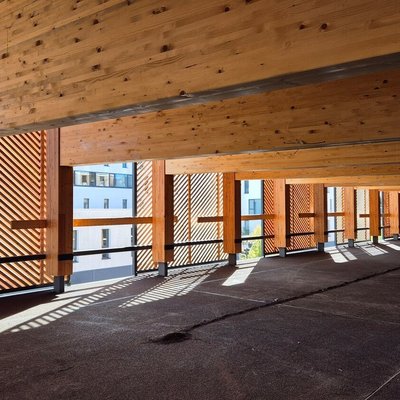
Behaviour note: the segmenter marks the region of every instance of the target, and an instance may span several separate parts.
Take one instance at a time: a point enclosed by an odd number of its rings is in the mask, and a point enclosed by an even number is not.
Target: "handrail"
[[[276,217],[275,216],[274,214],[252,214],[248,215],[241,215],[241,219],[242,221],[263,220],[272,220]],[[219,222],[223,222],[223,216],[206,216],[202,217],[198,217],[197,219],[197,223],[204,223]]]

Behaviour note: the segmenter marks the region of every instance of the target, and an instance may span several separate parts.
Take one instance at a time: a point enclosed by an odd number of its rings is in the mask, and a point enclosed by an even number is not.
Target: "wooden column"
[[[352,187],[344,187],[344,237],[348,239],[349,247],[354,247],[354,242],[356,238],[357,221],[356,208],[356,190]]]
[[[47,162],[46,166],[47,180],[47,206],[46,255],[46,267],[47,273],[54,276],[55,292],[64,292],[64,276],[72,274],[72,260],[59,261],[59,254],[72,253],[73,219],[73,171],[72,167],[68,167],[60,166],[60,133],[59,129],[47,130]]]
[[[398,192],[390,192],[389,195],[389,217],[390,231],[391,235],[396,236],[398,237],[400,233],[400,193]]]
[[[323,251],[324,247],[324,243],[327,242],[328,238],[326,231],[327,231],[327,188],[324,187],[324,184],[313,184],[312,187],[313,198],[312,205],[312,211],[315,215],[313,219],[311,219],[314,232],[314,239],[317,245],[318,251]]]
[[[174,241],[174,224],[173,201],[173,175],[166,175],[166,165],[164,160],[152,161],[152,213],[153,217],[152,234],[152,248],[153,262],[158,264],[159,272],[160,276],[167,276],[168,272],[167,267],[167,263],[173,261],[174,255],[173,249],[167,249],[165,245],[171,245]]]
[[[370,230],[370,234],[372,237],[373,243],[378,243],[378,238],[380,234],[380,228],[379,230],[380,220],[380,207],[379,190],[371,189],[369,192],[369,208]]]
[[[290,212],[289,208],[290,204],[289,201],[290,187],[286,183],[286,179],[278,179],[274,181],[274,216],[275,214],[274,225],[275,245],[279,250],[280,256],[284,257],[286,254],[286,249],[289,245],[289,241],[287,235],[290,229],[289,224],[289,220]]]
[[[240,181],[235,181],[235,173],[223,173],[223,234],[224,250],[229,256],[229,265],[236,265],[236,255],[241,252],[241,243],[237,240],[241,238],[241,192]]]

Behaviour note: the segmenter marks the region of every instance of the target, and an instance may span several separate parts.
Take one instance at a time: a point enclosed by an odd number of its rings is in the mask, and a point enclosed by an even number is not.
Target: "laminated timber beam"
[[[378,238],[380,235],[380,197],[379,190],[375,189],[371,189],[368,191],[369,201],[369,224],[370,234],[373,238],[373,243],[376,244],[378,243]]]
[[[205,157],[197,157],[167,161],[167,172],[175,175],[186,174],[224,172],[235,172],[239,175],[244,172],[247,177],[242,179],[263,179],[315,177],[367,175],[387,175],[393,175],[400,174],[400,141],[391,142],[375,143],[295,150],[289,150]]]
[[[387,186],[373,185],[367,186],[369,185],[365,185],[363,186],[358,186],[355,188],[360,189],[366,189],[364,190],[376,189],[383,192],[400,192],[400,185],[396,186]]]
[[[64,292],[64,277],[72,274],[72,260],[59,260],[60,254],[68,254],[72,253],[73,217],[73,169],[70,167],[60,166],[60,150],[59,129],[47,130],[47,156],[46,169],[47,187],[46,191],[47,195],[46,203],[47,205],[46,228],[46,272],[54,277],[55,292]]]
[[[62,165],[77,165],[134,160],[175,159],[190,157],[310,148],[399,140],[400,114],[398,110],[400,106],[400,70],[309,86],[292,88],[189,107],[62,128],[61,140],[62,154]]]
[[[314,232],[314,239],[317,245],[318,250],[322,251],[324,247],[324,243],[328,241],[328,237],[327,233],[328,228],[327,197],[327,190],[323,184],[313,184],[312,187],[312,195],[311,210],[314,215],[311,221],[311,228]]]
[[[354,187],[345,187],[343,191],[344,201],[343,199],[344,221],[344,236],[348,241],[350,247],[354,247],[354,242],[357,236],[357,214],[356,191]]]
[[[371,176],[359,176],[350,177],[346,176],[338,177],[311,178],[299,179],[288,179],[286,183],[293,184],[310,184],[321,183],[328,187],[334,186],[339,187],[343,186],[344,187],[373,187],[371,186],[382,187],[387,186],[391,187],[396,186],[400,186],[400,175],[386,176],[373,175]]]
[[[234,0],[229,2],[212,0],[194,1],[168,0],[164,6],[148,0],[139,2],[122,0],[94,1],[58,0],[49,4],[48,0],[0,2],[1,41],[0,50],[0,99],[0,134],[16,133],[130,115],[257,92],[307,84],[357,75],[400,65],[399,29],[400,13],[398,2],[393,0],[337,2],[319,2],[303,0],[297,2],[265,0],[253,1]]]
[[[395,164],[367,165],[343,167],[321,168],[314,168],[292,169],[290,168],[278,170],[250,171],[239,172],[235,174],[237,180],[280,179],[304,179],[304,180],[316,178],[329,178],[346,176],[346,178],[353,177],[361,177],[374,175],[377,176],[400,176],[400,163]]]
[[[400,233],[400,193],[398,192],[390,192],[389,195],[389,217],[390,233],[393,235],[399,235]]]
[[[174,243],[174,212],[173,207],[174,201],[173,180],[173,176],[165,174],[165,161],[161,160],[157,160],[152,162],[152,255],[153,261],[158,267],[159,275],[164,276],[168,276],[168,263],[174,260],[174,250],[166,247]]]
[[[241,237],[241,195],[240,182],[236,180],[234,173],[223,173],[223,240],[224,252],[228,254],[229,260],[228,259],[230,265],[236,265],[237,254],[241,253],[241,243],[239,240]]]

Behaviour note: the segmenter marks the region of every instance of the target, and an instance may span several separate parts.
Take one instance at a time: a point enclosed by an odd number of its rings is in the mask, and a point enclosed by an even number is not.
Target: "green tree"
[[[262,256],[262,240],[254,240],[256,241],[252,241],[252,244],[250,249],[244,258],[249,259],[258,258]],[[261,231],[261,227],[259,224],[253,231],[250,236],[261,236],[262,232]]]

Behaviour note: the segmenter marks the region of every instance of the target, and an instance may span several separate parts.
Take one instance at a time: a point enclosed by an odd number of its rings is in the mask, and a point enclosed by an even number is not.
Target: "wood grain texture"
[[[400,234],[400,193],[398,192],[390,192],[389,195],[389,219],[390,231],[391,235],[398,234]]]
[[[373,189],[368,191],[369,201],[369,218],[370,236],[380,236],[381,233],[379,228],[380,224],[380,195],[379,190]]]
[[[128,225],[151,224],[153,223],[152,217],[125,217],[121,218],[102,218],[80,219],[73,219],[73,226],[76,227],[95,226]]]
[[[45,229],[11,229],[12,221],[21,221],[44,220],[46,208],[45,167],[46,151],[45,140],[46,132],[31,132],[22,134],[0,138],[0,257],[8,257],[37,254],[45,254]],[[45,260],[11,263],[0,263],[0,291],[51,283],[52,278],[45,273]]]
[[[381,176],[377,175],[370,176],[349,176],[316,178],[292,179],[287,179],[288,183],[293,184],[299,184],[322,183],[327,187],[334,186],[338,187],[343,186],[363,187],[374,186],[382,186],[380,187],[389,186],[400,186],[400,175],[385,175]]]
[[[343,205],[344,213],[344,237],[347,239],[351,239],[355,240],[357,236],[357,224],[356,201],[356,193],[354,187],[343,187],[344,199]]]
[[[166,249],[166,245],[174,244],[174,204],[173,175],[165,175],[165,161],[153,161],[152,166],[152,209],[153,219],[152,230],[152,254],[154,263],[163,263],[173,261],[174,255],[173,249]]]
[[[391,163],[391,164],[351,166],[347,167],[315,168],[309,168],[305,167],[301,169],[292,169],[290,168],[277,170],[255,171],[235,172],[236,179],[241,180],[280,179],[309,179],[320,178],[347,177],[378,176],[396,176],[400,175],[400,163]],[[288,162],[287,166],[290,166],[290,162]]]
[[[241,243],[236,241],[241,238],[241,191],[240,182],[236,180],[233,173],[225,173],[223,176],[223,232],[224,252],[230,254],[236,254],[241,252]]]
[[[289,200],[290,190],[289,186],[284,179],[277,179],[273,181],[274,187],[274,210],[275,218],[274,222],[275,236],[274,240],[275,242],[275,247],[280,248],[287,248],[290,244],[287,235],[289,234],[290,228],[289,221],[290,209],[289,211],[290,204]]]
[[[199,157],[171,160],[167,160],[167,172],[175,175],[182,174],[222,172],[236,172],[240,178],[245,171],[245,176],[254,179],[267,179],[314,177],[344,176],[384,174],[400,174],[400,141],[372,143],[344,146],[263,152],[206,157]]]
[[[400,48],[398,39],[400,16],[398,2],[394,0],[337,2],[316,2],[312,0],[290,1],[263,0],[255,1],[233,0],[229,2],[214,0],[193,1],[167,0],[162,4],[151,0],[141,1],[111,0],[107,1],[45,0],[0,2],[0,20],[3,27],[0,48],[0,89],[2,104],[0,115],[2,133],[45,129],[150,109],[178,106],[197,97],[202,102],[230,87],[230,95],[257,89],[266,80],[272,79],[272,87],[281,87],[299,84],[322,77],[330,79],[349,74],[354,66],[364,72],[369,68],[379,68],[398,61]]]
[[[47,211],[46,250],[46,270],[49,275],[58,276],[63,276],[72,274],[72,260],[58,261],[59,254],[72,253],[73,215],[73,171],[71,167],[60,167],[60,146],[59,129],[54,129],[47,132],[47,160],[46,165],[47,187]]]
[[[318,148],[335,145],[349,145],[363,143],[389,141],[399,141],[398,127],[400,123],[399,109],[400,105],[400,70],[323,84],[289,89],[177,109],[63,128],[61,138],[61,165],[76,165],[133,160],[162,159],[176,159],[188,157],[219,155],[267,151],[294,150],[306,148]],[[329,162],[314,155],[314,166],[333,166]],[[307,157],[292,155],[287,157],[300,165]],[[343,155],[332,149],[332,157],[343,163]],[[354,150],[348,150],[356,158],[363,157],[360,151],[356,156]],[[276,154],[275,161],[283,163],[282,156]],[[264,169],[265,162],[261,161]]]
[[[328,236],[325,232],[328,230],[327,209],[327,190],[323,184],[313,184],[312,187],[312,197],[311,208],[315,216],[311,221],[312,225],[311,226],[314,233],[314,239],[316,243],[324,243],[328,241]]]

